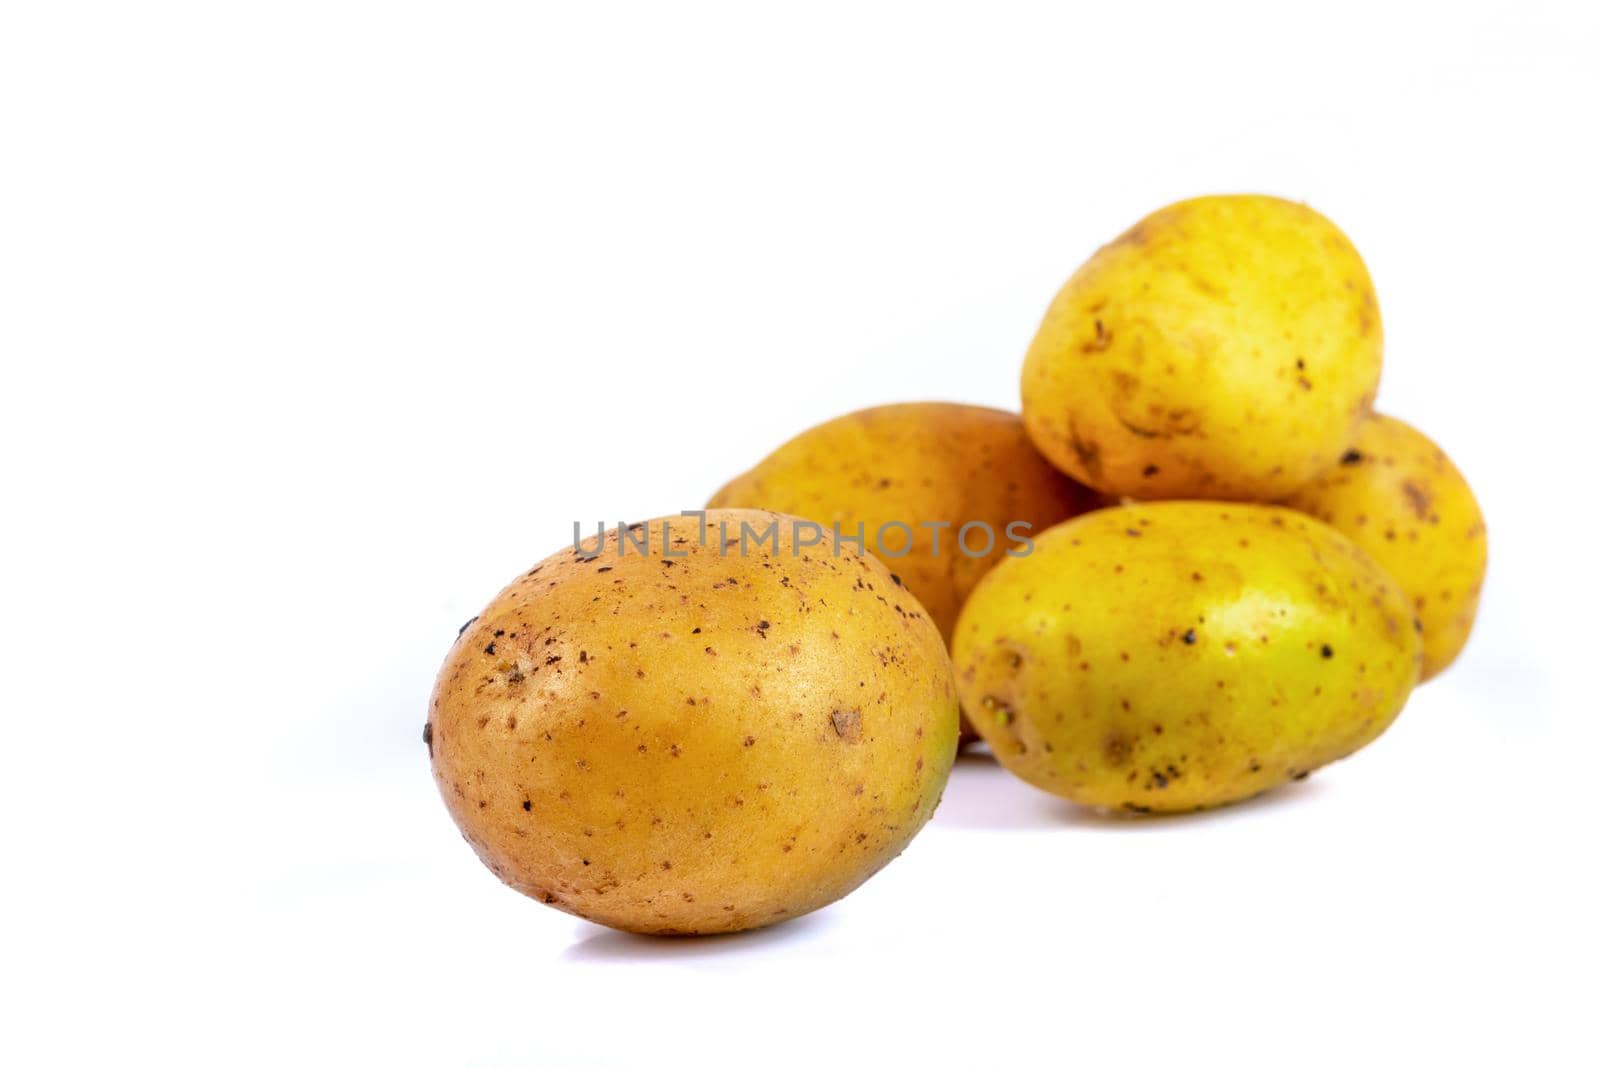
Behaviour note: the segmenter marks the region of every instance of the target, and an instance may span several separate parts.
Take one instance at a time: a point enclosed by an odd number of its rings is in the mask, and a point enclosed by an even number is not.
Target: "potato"
[[[1398,714],[1417,678],[1421,647],[1409,602],[1393,579],[1342,534],[1300,513],[1272,506],[1207,502],[1163,502],[1100,510],[1041,534],[1031,555],[1002,562],[979,584],[960,615],[953,647],[958,692],[976,727],[1002,764],[1035,786],[1085,804],[1139,811],[1181,811],[1223,804],[1259,793],[1353,752],[1377,737]]]
[[[624,930],[664,934],[711,933],[763,926],[822,907],[849,892],[897,855],[933,812],[953,762],[958,718],[948,658],[938,630],[880,562],[791,517],[736,509],[708,513],[706,536],[693,518],[658,519],[634,526],[627,544],[608,531],[599,555],[586,560],[570,548],[550,557],[508,586],[464,629],[441,669],[426,730],[436,782],[455,821],[485,864],[510,886],[555,907]]]
[[[892,405],[856,411],[806,430],[717,492],[708,506],[767,508],[816,520],[849,537],[864,533],[866,547],[879,555],[922,603],[948,642],[960,607],[979,579],[1010,551],[1021,551],[1028,537],[1098,504],[1091,492],[1058,472],[1032,447],[1017,414],[978,406],[931,402]],[[977,737],[967,729],[964,741]]]
[[[1483,516],[1468,483],[1445,453],[1420,431],[1395,418],[1373,414],[1337,466],[1282,503],[1308,513],[1342,531],[1390,573],[1411,598],[1422,629],[1422,681],[1433,677],[1455,660],[1471,633],[1487,562],[1487,541]]]
[[[1105,493],[1142,499],[1189,498],[1272,500],[1295,491],[1333,463],[1350,444],[1375,395],[1381,370],[1382,329],[1373,285],[1355,248],[1327,219],[1303,205],[1265,196],[1210,196],[1177,203],[1152,214],[1098,252],[1071,277],[1052,303],[1027,355],[1022,376],[1023,418],[1034,443],[1060,470]]]
[[[904,581],[948,639],[962,603],[982,575],[1030,536],[1091,507],[1090,492],[1054,470],[1029,442],[1018,415],[996,409],[949,403],[906,403],[856,411],[804,431],[714,494],[709,507],[765,507],[815,520],[851,536],[864,529],[867,549],[875,551]],[[961,543],[961,528],[968,523],[986,524],[993,538],[975,526]],[[1014,522],[1028,524],[1027,529],[1006,530]],[[909,530],[884,525],[904,523]]]

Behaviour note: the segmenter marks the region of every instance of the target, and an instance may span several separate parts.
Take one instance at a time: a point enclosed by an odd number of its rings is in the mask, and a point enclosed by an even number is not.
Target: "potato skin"
[[[712,496],[709,507],[760,507],[809,518],[849,535],[864,526],[869,551],[874,549],[874,535],[885,522],[910,524],[913,536],[889,530],[882,559],[917,597],[948,642],[962,604],[982,576],[1018,544],[1006,532],[1014,520],[1031,525],[1017,533],[1029,538],[1061,521],[1107,502],[1053,468],[1031,444],[1017,414],[996,409],[951,403],[923,402],[874,407],[847,414],[802,432]],[[961,526],[974,521],[986,523],[994,533],[993,547],[977,556],[961,552],[956,544]],[[986,543],[981,531],[974,529],[968,544],[976,555]],[[962,744],[976,740],[975,731],[963,723]],[[938,534],[919,525],[925,522],[950,524]]]
[[[929,402],[882,406],[853,412],[812,428],[792,439],[713,495],[709,507],[760,507],[809,518],[849,533],[864,523],[870,550],[874,532],[888,521],[912,524],[915,534],[905,555],[881,557],[919,599],[948,640],[962,603],[980,578],[1017,544],[1006,536],[1006,525],[1016,520],[1031,524],[1027,538],[1095,505],[1093,494],[1054,469],[1032,446],[1016,413],[969,405]],[[975,521],[987,523],[996,535],[992,550],[980,556],[966,556],[955,547],[960,525]],[[934,554],[932,531],[916,526],[923,522],[948,522]],[[890,553],[904,547],[903,536],[891,531]],[[984,544],[976,530],[968,542],[976,553]]]
[[[1339,464],[1281,503],[1314,516],[1344,533],[1390,573],[1410,597],[1422,628],[1423,682],[1454,662],[1470,635],[1487,566],[1487,541],[1484,517],[1468,483],[1443,450],[1421,432],[1398,419],[1375,413],[1367,420]]]
[[[1111,508],[1069,521],[1038,537],[1032,556],[1007,560],[985,577],[960,614],[953,649],[958,691],[976,727],[1004,765],[1035,786],[1090,806],[1175,813],[1250,797],[1353,752],[1377,737],[1398,714],[1417,678],[1421,648],[1409,602],[1391,578],[1342,534],[1300,513],[1272,506],[1207,502],[1164,502]]]
[[[797,552],[795,520],[761,511],[709,512],[710,535],[702,546],[694,518],[643,523],[651,553],[620,555],[614,528],[599,556],[585,562],[569,547],[515,580],[462,632],[441,669],[426,729],[437,786],[463,834],[487,866],[510,886],[555,907],[612,927],[657,934],[713,933],[763,926],[821,907],[848,893],[899,853],[937,805],[954,757],[958,718],[947,654],[936,627],[880,562],[847,546],[835,557],[831,538]],[[778,546],[718,552],[718,520],[736,537],[741,519],[759,530],[778,520]],[[663,539],[669,532],[675,555],[663,556]]]
[[[1022,380],[1022,415],[1033,442],[1059,469],[1102,492],[1141,499],[1271,500],[1295,491],[1331,464],[1349,446],[1377,391],[1382,361],[1382,325],[1371,279],[1355,248],[1330,221],[1306,206],[1269,196],[1238,195],[1195,198],[1156,211],[1100,250],[1069,279],[1051,305],[1025,359]]]

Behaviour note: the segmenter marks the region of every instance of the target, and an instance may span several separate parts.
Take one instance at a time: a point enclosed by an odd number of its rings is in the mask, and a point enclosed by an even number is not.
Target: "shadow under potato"
[[[1033,787],[1006,770],[984,750],[965,750],[959,755],[932,823],[933,827],[977,831],[1032,831],[1073,827],[1131,831],[1169,829],[1302,802],[1326,789],[1314,779],[1294,782],[1229,805],[1187,813],[1143,814],[1108,811],[1078,805]]]
[[[1293,782],[1242,801],[1212,809],[1180,814],[1140,814],[1105,811],[1078,805],[1030,786],[1000,765],[984,747],[978,745],[960,753],[932,824],[939,828],[980,832],[1085,829],[1093,831],[1176,831],[1192,824],[1263,812],[1306,802],[1328,788],[1313,779]],[[576,963],[621,961],[639,963],[658,961],[688,963],[730,959],[809,937],[826,929],[831,921],[826,908],[759,929],[700,936],[667,936],[630,933],[583,922],[580,937],[563,952],[561,959]]]
[[[822,909],[788,921],[757,929],[709,935],[668,936],[639,934],[583,923],[586,934],[567,948],[562,955],[563,960],[580,963],[620,961],[633,962],[667,961],[686,962],[732,957],[747,953],[756,953],[790,940],[802,939],[818,932],[830,922]]]

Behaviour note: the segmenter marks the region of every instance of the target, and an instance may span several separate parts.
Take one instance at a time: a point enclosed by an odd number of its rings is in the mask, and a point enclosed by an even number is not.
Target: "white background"
[[[4,458],[3,1060],[104,1063],[983,1064],[1594,1062],[1596,702],[1589,682],[1600,646],[1593,530],[1600,26],[1592,4],[971,6],[280,3],[9,3],[0,9],[0,453]],[[1393,731],[1359,756],[1265,800],[1193,818],[1108,822],[1033,791],[982,760],[959,764],[937,817],[900,860],[845,902],[782,928],[717,940],[654,942],[596,928],[508,892],[470,855],[435,794],[419,733],[434,672],[460,625],[510,577],[567,542],[572,519],[638,519],[689,507],[799,429],[857,406],[921,398],[1015,406],[1020,357],[1052,292],[1096,246],[1166,201],[1216,191],[1267,191],[1310,201],[1351,234],[1376,277],[1389,341],[1380,407],[1422,425],[1470,474],[1490,521],[1492,565],[1476,636],[1455,669],[1417,693]]]

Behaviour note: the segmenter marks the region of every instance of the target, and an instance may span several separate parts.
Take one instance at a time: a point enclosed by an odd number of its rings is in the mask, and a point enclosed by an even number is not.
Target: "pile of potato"
[[[1303,205],[1263,196],[1210,196],[1158,210],[1092,256],[1055,297],[1022,366],[1022,415],[956,404],[903,404],[852,413],[802,433],[716,493],[705,512],[648,521],[559,552],[517,579],[462,631],[443,666],[424,733],[440,790],[468,842],[504,882],[547,903],[613,927],[652,933],[711,933],[767,925],[831,903],[895,857],[935,810],[961,738],[981,737],[1001,764],[1031,784],[1081,804],[1129,812],[1184,812],[1250,797],[1354,752],[1387,729],[1417,683],[1447,667],[1468,639],[1487,560],[1483,518],[1468,484],[1440,449],[1410,425],[1370,411],[1382,368],[1382,328],[1371,280],[1353,245],[1325,218]]]

